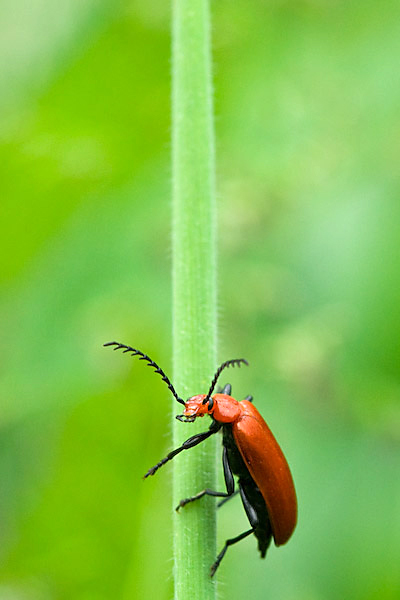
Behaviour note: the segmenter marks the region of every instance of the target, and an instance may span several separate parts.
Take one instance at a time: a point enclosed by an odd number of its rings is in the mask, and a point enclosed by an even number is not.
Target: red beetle
[[[221,393],[211,395],[222,371],[226,367],[248,363],[243,359],[235,359],[224,362],[217,370],[207,394],[193,396],[185,402],[179,397],[169,379],[157,364],[141,351],[116,342],[109,342],[104,346],[114,346],[114,350],[120,349],[144,360],[160,375],[178,402],[184,405],[184,412],[176,418],[185,422],[192,422],[197,418],[209,414],[213,420],[208,431],[192,436],[148,471],[144,477],[152,475],[163,465],[182,451],[193,447],[222,429],[223,439],[223,464],[226,492],[222,492],[206,489],[191,497],[180,501],[177,511],[188,503],[207,495],[225,498],[219,506],[235,494],[234,474],[238,477],[239,493],[251,528],[236,537],[227,540],[211,568],[211,576],[213,576],[229,546],[254,533],[258,541],[258,547],[263,559],[273,536],[276,547],[285,544],[291,536],[295,528],[297,519],[297,503],[294,485],[289,467],[281,449],[266,423],[252,403],[252,397],[248,396],[239,402],[231,396],[231,384],[226,384]]]

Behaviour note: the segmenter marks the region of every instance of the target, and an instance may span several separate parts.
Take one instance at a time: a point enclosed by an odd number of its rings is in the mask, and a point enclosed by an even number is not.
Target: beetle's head
[[[241,363],[248,365],[247,360],[240,358],[242,359],[232,359],[222,363],[217,370],[211,383],[211,385],[207,394],[196,395],[191,397],[184,403],[185,407],[184,413],[181,415],[177,415],[177,419],[184,422],[193,422],[197,417],[201,417],[207,414],[213,414],[214,409],[216,408],[217,398],[220,394],[211,395],[214,389],[220,374],[226,367],[238,365],[239,367]],[[223,390],[225,395],[229,395],[231,388],[230,384],[227,384]]]
[[[206,395],[197,395],[189,398],[185,404],[185,409],[183,414],[176,417],[179,420],[185,422],[193,422],[197,417],[201,417],[207,414],[211,415],[213,419],[221,423],[230,423],[236,420],[239,416],[241,412],[241,404],[230,395],[231,389],[230,383],[223,388],[222,393],[217,393],[210,397]]]
[[[211,414],[213,407],[213,400],[211,396],[204,404],[204,400],[208,397],[204,394],[200,395],[196,395],[188,399],[185,404],[185,409],[182,415],[177,415],[177,419],[184,422],[192,422],[198,417],[202,417],[206,414]]]

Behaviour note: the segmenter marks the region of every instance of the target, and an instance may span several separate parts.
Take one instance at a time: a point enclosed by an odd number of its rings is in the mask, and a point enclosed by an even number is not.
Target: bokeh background
[[[168,392],[159,379],[141,364],[102,348],[102,342],[116,339],[141,347],[171,372],[170,231],[170,7],[164,0],[65,0],[2,0],[0,7],[1,260],[0,559],[0,600],[89,600],[171,598],[171,471],[167,468],[145,484],[140,476],[170,448]],[[229,373],[238,398],[251,393],[287,453],[299,495],[299,527],[288,546],[270,550],[267,561],[259,560],[253,538],[230,549],[220,570],[220,598],[307,600],[400,599],[400,408],[399,404],[400,302],[399,104],[400,4],[394,0],[237,0],[212,2],[218,171],[219,240],[219,359],[247,356],[252,368]],[[219,511],[218,545],[247,526],[238,498]]]

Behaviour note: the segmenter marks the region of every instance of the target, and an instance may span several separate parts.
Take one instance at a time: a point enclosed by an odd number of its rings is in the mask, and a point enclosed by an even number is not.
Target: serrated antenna
[[[118,350],[123,349],[123,353],[131,353],[132,356],[138,356],[139,360],[143,360],[147,362],[149,366],[153,367],[155,373],[159,374],[168,387],[171,392],[177,401],[185,406],[185,402],[178,395],[169,379],[162,369],[146,354],[139,350],[121,343],[113,341],[104,344],[105,347],[114,346],[113,350]]]
[[[209,390],[207,395],[203,401],[203,404],[206,404],[210,399],[212,393],[219,377],[222,371],[229,366],[233,366],[237,365],[239,368],[241,363],[242,363],[248,366],[247,360],[241,358],[239,359],[232,359],[225,362],[220,365],[215,374],[213,379]]]

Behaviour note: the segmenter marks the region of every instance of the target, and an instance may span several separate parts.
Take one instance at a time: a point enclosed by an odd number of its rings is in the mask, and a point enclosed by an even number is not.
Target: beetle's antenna
[[[110,346],[116,346],[112,349],[117,350],[124,349],[122,353],[130,353],[134,356],[139,356],[139,360],[145,360],[149,366],[153,367],[156,373],[160,375],[162,379],[167,385],[169,389],[177,401],[185,406],[185,402],[178,395],[169,379],[162,369],[147,355],[140,351],[129,346],[113,341],[115,342],[109,342],[104,344],[105,347]]]
[[[215,374],[213,379],[209,390],[207,395],[203,400],[202,404],[206,404],[210,399],[212,393],[217,382],[218,378],[221,373],[226,367],[238,365],[236,366],[240,367],[241,362],[248,366],[247,360],[241,358],[239,359],[232,359],[225,362],[220,365]]]

